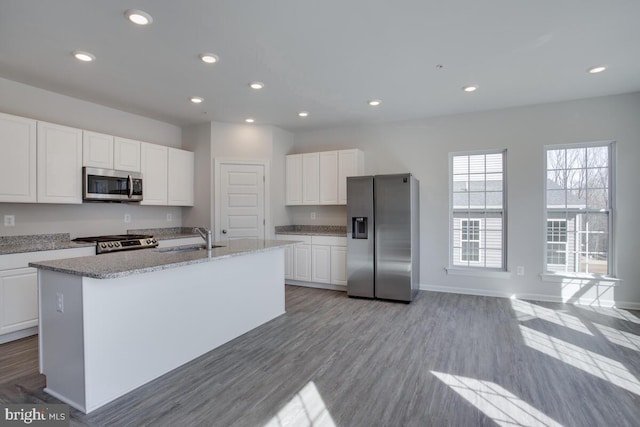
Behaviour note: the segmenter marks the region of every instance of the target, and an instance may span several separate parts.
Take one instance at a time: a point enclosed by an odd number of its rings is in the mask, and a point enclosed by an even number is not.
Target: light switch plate
[[[7,227],[11,227],[15,226],[15,216],[13,215],[4,215],[4,226]]]
[[[314,220],[315,218],[316,220],[316,214],[315,212],[311,212],[310,217],[310,219]]]
[[[173,216],[172,213],[167,213],[166,216],[166,221],[169,222],[173,220]]]
[[[124,222],[126,223],[130,223],[131,221],[131,215],[129,214],[124,214]]]

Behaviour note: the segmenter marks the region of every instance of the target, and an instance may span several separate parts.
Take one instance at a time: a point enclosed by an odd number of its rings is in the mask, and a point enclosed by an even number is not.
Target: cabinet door
[[[302,281],[311,281],[311,245],[305,244],[298,244],[294,246],[294,279]]]
[[[347,285],[347,275],[346,262],[347,252],[346,247],[340,246],[331,246],[331,283],[337,285]]]
[[[141,143],[141,171],[143,175],[143,199],[140,204],[143,205],[162,205],[166,206],[168,203],[168,147],[146,143]]]
[[[0,202],[27,203],[36,202],[36,121],[6,114],[0,113],[0,166]]]
[[[319,152],[319,204],[329,204],[334,205],[338,203],[338,151]]]
[[[322,245],[312,245],[312,281],[322,283],[331,283],[331,259],[330,246]]]
[[[302,157],[301,153],[296,155],[290,155],[286,156],[286,205],[302,205]]]
[[[286,246],[285,249],[285,279],[293,279],[294,275],[294,246]]]
[[[2,314],[0,317],[0,335],[17,331],[38,325],[38,306],[37,273],[35,269],[31,268],[23,268],[14,270],[0,271],[0,307]]]
[[[83,166],[110,169],[114,169],[114,136],[103,134],[84,130],[83,133]]]
[[[364,174],[364,156],[362,151],[357,149],[352,149],[348,150],[339,150],[338,155],[338,204],[347,204],[346,178],[352,176],[360,176]]]
[[[38,203],[82,203],[82,130],[44,122],[37,122],[37,199]]]
[[[114,140],[114,169],[119,170],[136,172],[140,172],[141,168],[141,142],[125,138],[115,137]]]
[[[319,205],[319,153],[308,153],[302,155],[302,171],[303,179],[302,188],[303,204],[315,205]]]
[[[194,202],[194,154],[191,152],[168,147],[168,205],[181,206],[193,206]]]

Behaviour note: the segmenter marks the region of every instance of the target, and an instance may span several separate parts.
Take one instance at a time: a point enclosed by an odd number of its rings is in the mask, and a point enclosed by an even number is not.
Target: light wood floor
[[[428,292],[421,292],[411,305],[349,298],[342,292],[286,286],[286,314],[136,390],[87,416],[71,409],[72,425],[107,426],[302,426],[306,425],[367,426],[483,426],[506,425],[625,426],[640,425],[640,318],[638,312]],[[42,391],[45,379],[37,373],[37,339],[29,338],[0,346],[0,403],[59,403]]]

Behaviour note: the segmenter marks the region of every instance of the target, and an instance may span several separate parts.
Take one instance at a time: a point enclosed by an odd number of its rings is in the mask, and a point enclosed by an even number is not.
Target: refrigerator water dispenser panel
[[[368,239],[368,217],[352,217],[352,239]]]

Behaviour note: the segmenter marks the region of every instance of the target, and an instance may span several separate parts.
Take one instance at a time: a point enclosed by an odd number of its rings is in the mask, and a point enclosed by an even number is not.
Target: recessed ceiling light
[[[590,68],[586,71],[589,73],[594,74],[600,73],[606,70],[608,68],[605,66],[595,66]]]
[[[125,15],[132,23],[143,26],[152,23],[153,21],[152,17],[147,13],[143,11],[134,9],[130,9],[125,12]]]
[[[253,123],[256,121],[252,118],[246,118],[245,121],[247,123]]]
[[[368,105],[373,106],[379,106],[381,104],[381,100],[375,99],[377,100],[372,100],[368,101]]]
[[[308,117],[309,113],[310,112],[304,111],[300,111],[298,114],[299,117]]]
[[[259,90],[263,88],[264,86],[265,85],[261,82],[255,81],[249,84],[250,88],[254,89],[255,90]]]
[[[76,51],[72,52],[72,54],[75,58],[81,61],[86,62],[91,62],[95,60],[96,58],[94,55],[88,52],[82,51]]]
[[[195,97],[191,97],[190,100],[192,103],[199,104],[203,102],[205,100],[201,97],[199,97],[193,96]]]
[[[218,56],[214,54],[210,53],[203,53],[200,55],[200,59],[204,62],[208,64],[212,64],[218,62],[219,60]]]
[[[476,85],[467,85],[462,88],[463,91],[468,92],[475,92],[478,88],[478,86]]]

